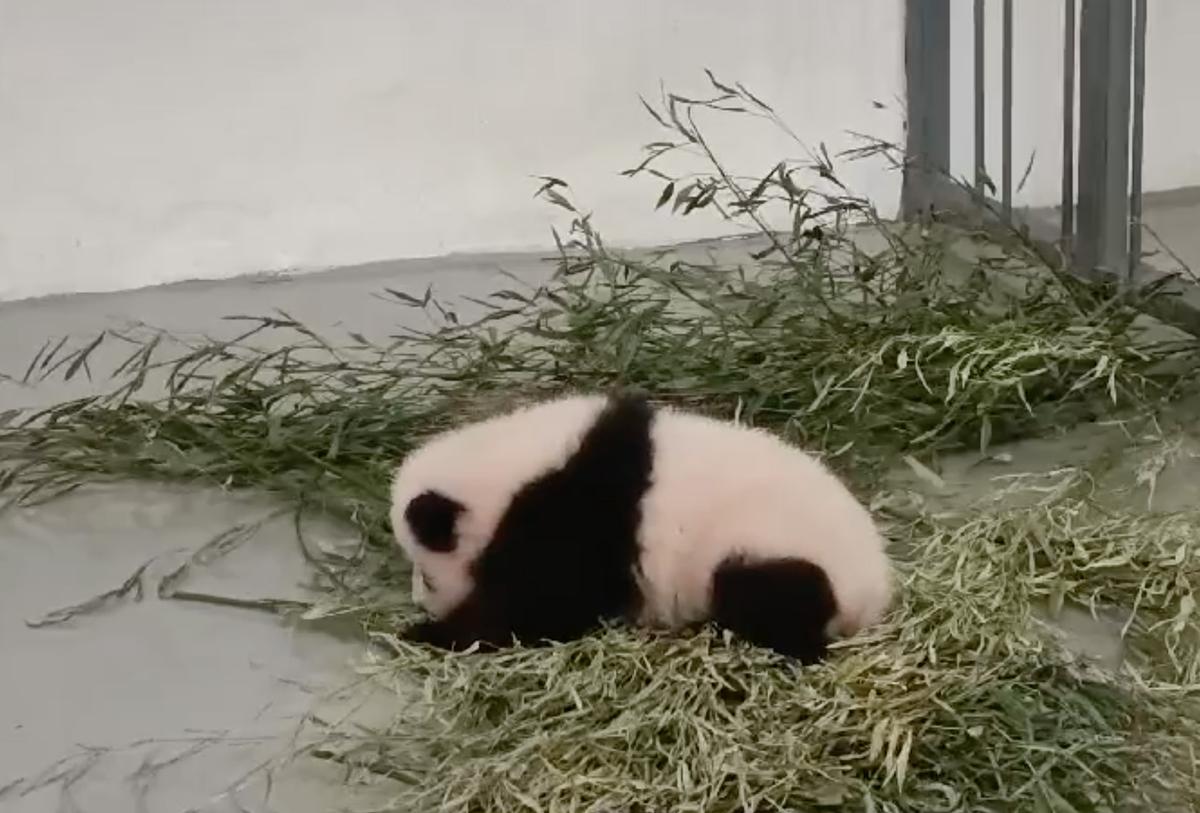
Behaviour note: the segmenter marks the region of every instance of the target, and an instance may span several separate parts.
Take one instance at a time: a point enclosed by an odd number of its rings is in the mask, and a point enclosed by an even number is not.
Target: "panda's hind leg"
[[[823,569],[806,560],[797,558],[748,559],[743,557],[729,557],[714,572],[712,584],[712,619],[719,625],[745,641],[796,658],[806,664],[815,663],[824,657],[829,641],[825,630],[836,611],[836,600],[828,578]]]

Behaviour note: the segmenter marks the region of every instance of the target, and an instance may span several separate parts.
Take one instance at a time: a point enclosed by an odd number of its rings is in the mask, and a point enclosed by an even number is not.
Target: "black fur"
[[[824,657],[829,642],[824,629],[837,611],[836,599],[827,575],[820,567],[804,559],[788,558],[749,560],[739,557],[732,557],[723,561],[714,574],[712,588],[712,617],[715,622],[746,641],[798,659],[805,664],[815,663]]]
[[[476,642],[487,647],[504,647],[516,640],[528,645],[580,638],[604,622],[630,614],[639,600],[634,571],[639,557],[638,534],[641,517],[641,500],[651,484],[653,453],[651,434],[653,408],[640,396],[625,395],[612,398],[583,437],[579,449],[562,466],[526,484],[516,494],[480,558],[473,565],[474,591],[443,619],[427,621],[411,629],[405,637],[449,649],[462,649]]]
[[[455,532],[455,525],[458,517],[466,508],[460,503],[435,491],[425,491],[410,501],[405,511],[404,517],[418,543],[433,551],[444,553],[453,551],[457,543]]]

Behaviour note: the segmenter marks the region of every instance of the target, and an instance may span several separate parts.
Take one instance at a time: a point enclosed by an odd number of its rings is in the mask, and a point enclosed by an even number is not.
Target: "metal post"
[[[950,0],[906,0],[905,68],[906,72],[908,125],[905,168],[901,202],[901,212],[908,217],[927,212],[937,201],[936,190],[949,171],[950,139]]]
[[[1128,282],[1132,284],[1141,259],[1142,233],[1142,176],[1143,164],[1145,77],[1145,55],[1147,12],[1147,0],[1136,0],[1133,51],[1133,99],[1130,196],[1129,257]]]
[[[1131,0],[1082,0],[1080,39],[1080,96],[1077,261],[1084,272],[1125,275],[1128,262],[1129,206],[1130,72],[1133,15]]]
[[[984,0],[975,0],[974,5],[974,156],[975,163],[974,180],[976,193],[982,197],[985,193],[985,125],[985,4]]]
[[[1071,251],[1071,241],[1074,231],[1075,202],[1074,193],[1074,139],[1076,47],[1077,26],[1076,21],[1076,0],[1064,0],[1065,11],[1063,69],[1063,121],[1061,208],[1061,233],[1062,249],[1066,252]]]
[[[1005,220],[1010,220],[1012,211],[1012,69],[1013,43],[1013,9],[1012,0],[1004,0],[1003,5],[1002,36],[1002,203]]]

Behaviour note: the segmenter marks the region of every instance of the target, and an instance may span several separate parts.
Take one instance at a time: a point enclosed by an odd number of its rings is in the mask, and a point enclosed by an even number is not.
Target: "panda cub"
[[[681,411],[653,408],[642,396],[569,395],[443,432],[410,454],[394,474],[391,519],[398,544],[413,564],[413,595],[431,618],[407,630],[405,638],[451,650],[477,644],[489,648],[577,639],[606,621],[623,619],[650,626],[676,629],[711,620],[743,640],[810,663],[821,659],[832,638],[852,635],[882,618],[891,601],[891,572],[883,541],[868,512],[821,462],[766,432]]]

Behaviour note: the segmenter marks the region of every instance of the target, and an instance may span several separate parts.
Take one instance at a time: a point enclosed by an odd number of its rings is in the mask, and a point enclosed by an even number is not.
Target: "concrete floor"
[[[153,585],[191,551],[236,523],[257,521],[273,507],[262,500],[208,491],[138,485],[97,488],[67,497],[48,508],[15,510],[0,520],[0,730],[0,787],[26,779],[0,799],[4,811],[224,811],[237,799],[249,806],[262,777],[246,773],[285,752],[289,737],[324,689],[351,682],[348,663],[362,648],[352,635],[289,628],[267,613],[157,599]],[[296,550],[288,516],[266,526],[242,548],[189,577],[189,589],[246,597],[304,598],[305,567]],[[144,562],[148,561],[146,598],[55,626],[31,630],[24,622],[118,586]],[[310,782],[304,772],[292,771],[292,781],[279,783],[274,810],[332,810],[347,799],[334,783]],[[301,806],[282,801],[297,784],[305,787]],[[68,775],[39,787],[48,771],[66,770]],[[145,766],[186,757],[155,772]]]
[[[1147,262],[1164,270],[1182,270],[1191,280],[1199,279],[1200,269],[1200,188],[1190,187],[1170,191],[1149,193],[1145,196],[1143,221],[1146,227],[1143,242],[1143,252],[1150,252]]]
[[[335,690],[356,680],[350,663],[363,652],[362,642],[340,630],[293,629],[263,613],[156,599],[153,579],[230,525],[260,518],[273,507],[259,498],[216,491],[133,484],[84,490],[49,506],[0,513],[0,809],[14,813],[82,810],[88,813],[355,810],[386,802],[388,787],[376,784],[347,789],[328,765],[309,760],[274,766],[269,760],[289,753],[298,723],[315,705],[351,702]],[[118,294],[66,297],[0,304],[0,372],[19,374],[45,337],[67,332],[79,337],[141,319],[181,333],[227,334],[237,329],[219,316],[284,309],[315,327],[384,336],[399,323],[419,324],[420,314],[373,297],[387,286],[419,295],[431,281],[446,298],[492,291],[501,268],[532,282],[549,273],[536,255],[495,255],[380,264],[340,273],[185,284]],[[253,540],[194,576],[194,589],[248,597],[303,597],[305,573],[286,517],[265,525]],[[1053,469],[1127,439],[1116,427],[1089,427],[1061,438],[1017,444],[999,470],[965,457],[942,462],[945,488],[927,496],[953,503],[988,492],[997,474]],[[89,597],[120,584],[137,567],[150,559],[147,597],[53,627],[32,630],[24,621]],[[1189,504],[1200,469],[1197,441],[1184,432],[1163,442],[1179,447],[1159,476],[1156,506]],[[44,404],[105,386],[83,379],[34,387],[0,379],[0,410]],[[1081,648],[1108,660],[1120,655],[1110,624],[1079,618],[1075,638]],[[1114,492],[1141,502],[1133,455]],[[899,474],[895,486],[929,493],[928,483]],[[333,544],[345,538],[345,530],[330,526],[320,531]],[[1179,228],[1198,247],[1197,229]]]

